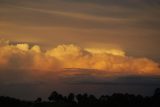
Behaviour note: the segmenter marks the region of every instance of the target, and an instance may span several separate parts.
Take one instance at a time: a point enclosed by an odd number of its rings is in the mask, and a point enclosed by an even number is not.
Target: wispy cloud
[[[89,20],[96,21],[100,21],[104,22],[109,20],[110,21],[121,21],[126,20],[128,19],[113,18],[114,17],[110,18],[112,17],[107,17],[92,15],[82,13],[72,12],[59,11],[51,10],[39,9],[41,8],[37,9],[39,8],[24,7],[16,6],[16,8],[19,8],[33,11],[38,12],[46,13],[52,15],[59,15],[63,17],[77,18],[83,20]]]

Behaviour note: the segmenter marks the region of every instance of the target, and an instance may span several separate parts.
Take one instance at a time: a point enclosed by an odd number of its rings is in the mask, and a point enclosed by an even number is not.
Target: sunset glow
[[[138,58],[127,56],[125,56],[125,52],[121,50],[111,49],[112,50],[92,49],[84,49],[72,44],[73,45],[60,45],[54,48],[46,50],[47,51],[41,51],[41,47],[37,45],[31,46],[28,44],[21,44],[9,45],[8,41],[6,41],[2,40],[0,50],[4,51],[0,51],[1,67],[1,69],[8,66],[15,69],[37,69],[45,71],[60,71],[66,68],[92,69],[101,70],[104,72],[104,75],[108,75],[109,72],[111,76],[111,74],[117,72],[121,75],[129,74],[140,75],[160,75],[160,69],[157,63],[149,59],[145,58]],[[95,73],[98,75],[98,72]]]
[[[49,92],[56,90],[64,94],[67,94],[71,92],[80,93],[85,93],[86,92],[97,95],[103,94],[124,93],[142,94],[146,96],[151,94],[154,90],[160,86],[160,24],[160,0],[0,0],[0,95],[18,97],[16,98],[32,99],[36,96],[41,96],[45,99]]]

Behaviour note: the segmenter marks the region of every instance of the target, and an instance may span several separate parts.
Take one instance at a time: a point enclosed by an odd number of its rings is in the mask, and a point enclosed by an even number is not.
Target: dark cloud
[[[48,95],[54,90],[56,90],[61,93],[65,95],[71,92],[78,93],[83,93],[87,92],[87,93],[96,95],[97,96],[104,94],[108,94],[110,95],[116,92],[135,94],[140,94],[149,96],[153,95],[154,90],[160,85],[160,77],[154,77],[150,76],[146,77],[132,76],[121,77],[107,78],[99,78],[87,75],[74,75],[76,76],[65,78],[67,77],[58,77],[58,81],[57,79],[57,75],[53,73],[49,73],[45,75],[38,75],[32,76],[27,74],[28,70],[24,76],[24,70],[14,71],[13,71],[14,70],[6,72],[5,70],[5,74],[1,73],[0,78],[1,82],[0,83],[0,95],[11,96],[23,99],[31,100],[32,98],[33,100],[40,95],[43,99],[47,99]],[[9,78],[3,78],[6,74]],[[9,72],[11,75],[11,71],[12,75],[8,76]],[[34,72],[38,72],[40,71],[36,71]]]

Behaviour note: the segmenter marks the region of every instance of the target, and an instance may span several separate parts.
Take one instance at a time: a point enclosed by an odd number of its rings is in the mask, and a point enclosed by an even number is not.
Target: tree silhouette
[[[154,93],[155,98],[156,97],[160,97],[160,88],[157,88]]]
[[[83,94],[73,95],[75,94],[71,93],[67,96],[63,96],[55,91],[54,90],[48,98],[49,101],[41,101],[43,100],[39,97],[34,101],[24,101],[17,99],[9,97],[5,97],[1,96],[0,99],[0,107],[77,107],[75,106],[82,107],[160,107],[160,89],[158,88],[157,88],[152,96],[145,97],[140,95],[136,95],[126,94],[116,93],[111,96],[106,95],[102,95],[98,100],[94,95],[88,95],[87,93]]]
[[[65,100],[64,99],[62,95],[57,93],[55,90],[54,93],[53,91],[49,97],[48,96],[49,101],[53,102],[57,102]]]
[[[71,92],[68,96],[68,101],[70,102],[74,102],[75,95],[72,93]]]
[[[42,102],[42,98],[38,97],[35,101],[35,103],[41,103]]]

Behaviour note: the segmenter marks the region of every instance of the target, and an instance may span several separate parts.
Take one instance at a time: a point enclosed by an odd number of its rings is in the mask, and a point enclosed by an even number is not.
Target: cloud
[[[0,69],[18,69],[16,70],[22,69],[31,73],[33,72],[33,70],[42,71],[39,73],[45,72],[55,72],[63,75],[72,74],[74,75],[75,73],[71,71],[66,72],[68,73],[62,72],[66,68],[71,68],[76,70],[79,71],[79,69],[90,69],[89,75],[100,76],[114,76],[115,74],[120,76],[123,75],[160,75],[160,71],[159,64],[149,59],[145,58],[137,58],[126,56],[124,51],[123,50],[113,49],[104,49],[82,48],[72,44],[70,45],[60,45],[55,48],[46,50],[47,51],[41,51],[41,47],[37,45],[31,46],[28,44],[19,44],[13,45],[8,43],[10,42],[3,40],[1,40],[0,50]],[[77,72],[80,73],[82,72]]]
[[[134,89],[136,92],[140,93],[140,89],[135,87],[136,83],[141,88],[141,92],[150,90],[147,85],[157,88],[159,81],[160,69],[158,66],[159,64],[149,59],[145,58],[135,58],[127,56],[125,51],[121,50],[113,49],[109,49],[83,48],[72,44],[70,45],[60,45],[54,48],[43,51],[40,46],[36,45],[31,45],[24,43],[18,44],[13,44],[7,40],[0,40],[0,81],[1,95],[13,96],[25,98],[33,98],[41,94],[45,98],[51,91],[56,90],[63,92],[69,92],[71,91],[76,93],[83,92],[105,94],[107,90],[113,90],[114,92],[126,90],[125,92],[128,92],[128,88]],[[113,88],[108,88],[111,86],[117,86]],[[143,82],[140,78],[144,78]],[[31,95],[27,93],[34,93]],[[136,77],[141,77],[139,78],[136,79]],[[130,86],[126,87],[125,85]],[[84,87],[83,89],[80,87]],[[152,79],[145,79],[150,78]]]
[[[3,42],[0,48],[1,52],[0,50],[0,68],[6,69],[4,68],[17,69],[26,69],[30,70],[34,69],[49,70],[49,69],[52,70],[53,68],[55,71],[58,66],[58,62],[55,57],[46,56],[43,52],[42,54],[41,48],[37,45],[35,45],[31,47],[30,48],[29,44],[18,44],[14,45],[4,44],[6,42]]]

